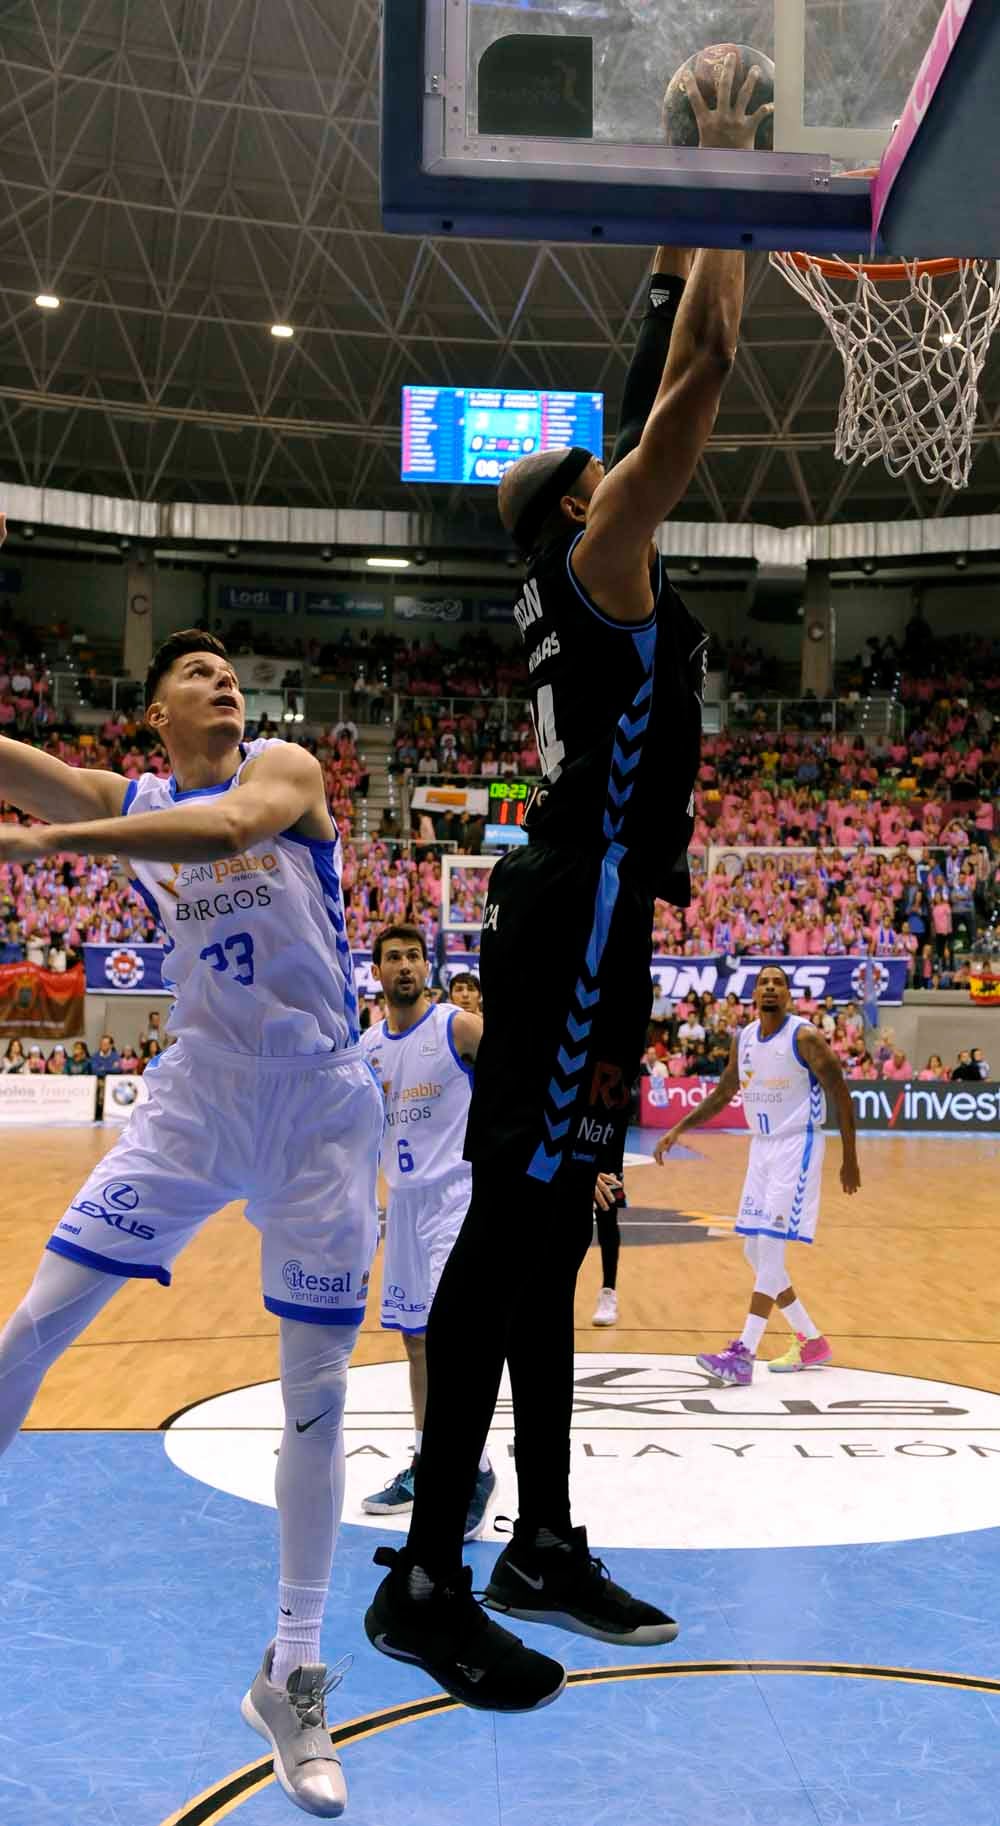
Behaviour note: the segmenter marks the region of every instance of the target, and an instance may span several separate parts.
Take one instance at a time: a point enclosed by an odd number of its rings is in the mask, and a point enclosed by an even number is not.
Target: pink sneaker
[[[833,1352],[828,1340],[823,1336],[807,1340],[803,1334],[796,1334],[787,1352],[768,1363],[768,1370],[773,1373],[790,1373],[823,1366],[832,1360]]]
[[[697,1364],[726,1386],[747,1386],[752,1383],[754,1358],[741,1340],[733,1340],[722,1353],[714,1354],[699,1354],[696,1358]]]

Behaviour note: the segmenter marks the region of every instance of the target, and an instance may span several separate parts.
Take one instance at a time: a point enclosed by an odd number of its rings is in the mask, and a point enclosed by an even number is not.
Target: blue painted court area
[[[343,1751],[351,1790],[348,1820],[366,1826],[416,1819],[444,1826],[792,1826],[991,1826],[1000,1819],[1000,1634],[1000,1529],[876,1547],[701,1552],[615,1551],[612,1570],[677,1614],[683,1631],[671,1649],[627,1655],[601,1644],[521,1625],[582,1676],[553,1708],[532,1717],[502,1720],[440,1705],[410,1717],[415,1703],[436,1695],[425,1677],[377,1658],[363,1637],[361,1615],[378,1575],[369,1558],[378,1535],[352,1526],[342,1533],[324,1645],[330,1662],[349,1652],[355,1662],[331,1709],[331,1726],[389,1709],[379,1728]],[[272,1628],[275,1513],[195,1483],[168,1461],[158,1434],[34,1434],[20,1438],[0,1468],[0,1526],[6,1575],[2,1589],[5,1652],[0,1667],[0,1816],[7,1826],[158,1826],[170,1818],[200,1826],[224,1815],[253,1826],[299,1818],[276,1786],[251,1775],[244,1799],[228,1780],[248,1764],[261,1770],[263,1745],[242,1723],[237,1706]],[[484,1543],[469,1550],[480,1583],[497,1549]],[[954,1684],[906,1681],[906,1670],[938,1670]],[[636,1678],[599,1678],[600,1670],[648,1671]],[[192,1809],[192,1798],[217,1787],[216,1797]],[[786,1664],[818,1663],[820,1672],[790,1671]]]

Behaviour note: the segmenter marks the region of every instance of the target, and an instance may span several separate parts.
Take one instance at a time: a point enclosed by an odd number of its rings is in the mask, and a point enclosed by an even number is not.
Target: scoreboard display
[[[525,456],[557,447],[580,445],[601,454],[603,437],[603,395],[523,389],[487,389],[405,386],[402,390],[402,480],[417,482],[496,485],[508,467]]]
[[[509,779],[490,780],[488,791],[489,804],[488,817],[484,835],[485,846],[493,848],[510,847],[528,842],[528,832],[525,826],[526,811],[537,782]]]

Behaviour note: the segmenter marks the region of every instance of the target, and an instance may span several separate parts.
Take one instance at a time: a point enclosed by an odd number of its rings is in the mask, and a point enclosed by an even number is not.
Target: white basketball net
[[[868,464],[880,459],[895,477],[913,468],[928,485],[940,481],[960,490],[969,481],[981,375],[992,336],[1000,319],[1000,261],[967,260],[943,277],[929,272],[918,262],[901,262],[899,280],[875,281],[858,262],[825,259],[822,267],[809,256],[771,253],[771,262],[826,322],[845,366],[845,385],[838,422],[836,454],[841,461]],[[835,265],[838,277],[826,276]]]

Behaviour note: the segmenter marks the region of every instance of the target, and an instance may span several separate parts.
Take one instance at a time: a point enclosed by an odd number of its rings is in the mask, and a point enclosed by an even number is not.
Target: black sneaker
[[[662,1611],[634,1597],[612,1581],[602,1561],[590,1554],[585,1527],[574,1528],[566,1541],[543,1547],[536,1546],[533,1532],[529,1536],[515,1524],[513,1537],[496,1562],[482,1600],[488,1608],[517,1618],[547,1624],[603,1641],[626,1646],[645,1646],[672,1642],[678,1634],[678,1624]]]
[[[414,1600],[408,1590],[409,1563],[399,1551],[380,1547],[373,1556],[376,1564],[392,1568],[381,1583],[366,1614],[365,1629],[371,1644],[384,1655],[421,1667],[449,1694],[471,1708],[503,1712],[523,1712],[545,1707],[561,1695],[566,1683],[566,1672],[560,1663],[526,1647],[518,1637],[491,1621],[472,1595],[472,1569],[464,1566],[459,1580],[454,1586],[436,1587],[427,1599]]]

